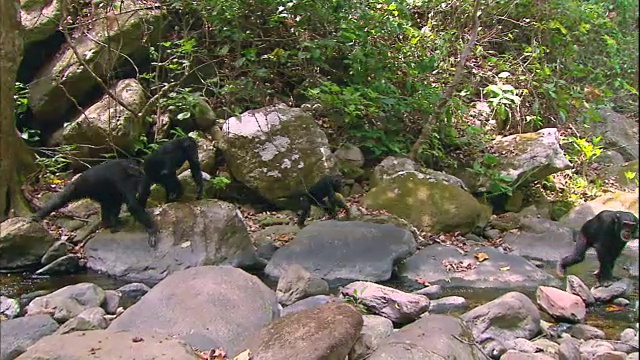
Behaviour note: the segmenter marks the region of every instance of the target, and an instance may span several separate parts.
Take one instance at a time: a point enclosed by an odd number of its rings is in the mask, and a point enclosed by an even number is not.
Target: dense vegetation
[[[296,106],[312,100],[323,105],[320,120],[333,145],[348,142],[360,146],[372,164],[387,155],[408,154],[425,123],[433,129],[419,156],[427,166],[437,169],[447,168],[455,158],[476,158],[495,136],[535,130],[547,126],[556,126],[562,130],[567,151],[579,170],[599,154],[598,139],[586,138],[572,124],[589,124],[598,106],[611,106],[620,112],[637,117],[638,57],[638,2],[630,0],[592,0],[588,1],[540,0],[481,1],[478,37],[464,66],[463,76],[446,107],[437,117],[429,117],[451,80],[474,21],[473,1],[391,0],[350,1],[346,0],[238,0],[167,0],[166,5],[170,12],[170,36],[149,53],[149,67],[137,76],[153,93],[174,82],[178,85],[159,102],[160,109],[170,109],[178,119],[190,119],[195,100],[193,92],[204,94],[221,119],[281,100]],[[572,196],[590,187],[592,195],[599,184],[590,184],[585,171],[576,171],[567,178],[573,184],[566,195]],[[50,171],[57,172],[65,162],[63,155],[41,161]],[[153,137],[140,138],[139,156],[153,147]],[[116,6],[99,0],[78,14],[89,17],[94,6]],[[24,92],[18,91],[19,112],[26,104]],[[38,134],[23,128],[23,138],[32,139]],[[481,106],[488,107],[489,113],[476,111]]]

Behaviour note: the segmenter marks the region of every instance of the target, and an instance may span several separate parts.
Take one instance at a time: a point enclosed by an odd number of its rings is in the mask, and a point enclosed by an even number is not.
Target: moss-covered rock
[[[421,178],[413,173],[406,173],[386,180],[366,194],[364,198],[364,204],[371,209],[385,210],[390,213],[406,220],[418,228],[430,232],[440,232],[459,231],[465,233],[469,232],[477,226],[484,227],[491,213],[490,208],[479,203],[473,196],[456,186],[426,178]]]
[[[631,190],[636,190],[638,187],[637,183],[639,174],[639,164],[637,159],[623,164],[609,166],[604,168],[599,172],[598,177],[602,180],[608,180],[613,181],[621,187]],[[631,177],[627,177],[627,174],[635,175]]]

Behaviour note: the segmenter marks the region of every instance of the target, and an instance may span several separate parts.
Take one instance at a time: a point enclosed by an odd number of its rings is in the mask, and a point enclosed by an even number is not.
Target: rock
[[[290,264],[298,264],[313,274],[327,280],[340,280],[359,279],[371,281],[384,281],[390,279],[395,264],[413,253],[417,246],[413,236],[410,232],[390,224],[378,224],[355,221],[339,221],[332,220],[311,223],[300,231],[294,239],[277,250],[265,268],[265,272],[269,277],[279,278]]]
[[[524,338],[518,338],[506,343],[511,346],[510,350],[513,350],[524,353],[534,353],[536,352],[540,349],[529,340]]]
[[[634,173],[636,174],[640,172],[638,159],[628,162],[604,167],[597,172],[597,178],[602,181],[610,181],[629,191],[635,191],[638,189],[638,185],[636,184],[637,178],[629,177],[626,175],[629,173]]]
[[[310,114],[298,108],[291,108],[282,103],[273,106],[247,111],[238,116],[227,119],[222,128],[223,137],[221,143],[229,169],[235,178],[271,201],[277,202],[281,198],[288,196],[291,192],[302,189],[318,181],[320,177],[328,173],[334,173],[338,170],[336,160],[329,148],[327,137],[318,126]]]
[[[599,339],[605,339],[605,333],[601,330],[595,327],[585,324],[575,324],[570,328],[569,334],[574,337],[582,340]]]
[[[370,187],[373,188],[378,186],[383,182],[397,176],[401,176],[411,172],[420,179],[425,179],[432,182],[436,181],[455,186],[463,190],[467,190],[465,183],[460,179],[454,176],[441,172],[425,168],[419,165],[415,162],[407,158],[390,156],[385,158],[382,162],[375,167],[370,180]]]
[[[628,279],[621,279],[607,286],[598,286],[591,288],[591,292],[598,303],[599,302],[607,302],[614,298],[624,296],[628,296],[632,292],[633,288],[632,282]]]
[[[627,355],[626,360],[636,360],[640,359],[640,353],[638,352],[634,352]]]
[[[0,224],[0,270],[12,270],[21,268],[40,263],[41,258],[55,241],[53,237],[39,222],[31,221],[27,218],[21,217],[14,217],[6,220]]]
[[[250,337],[247,343],[240,350],[249,349],[252,355],[251,360],[292,359],[318,360],[325,359],[344,360],[360,334],[363,323],[362,316],[350,305],[342,303],[331,303],[289,315],[273,322]],[[239,352],[231,352],[232,355]]]
[[[482,305],[481,305],[467,312],[460,317],[470,328],[473,334],[475,341],[479,343],[485,351],[490,354],[492,353],[492,341],[498,339],[503,342],[513,340],[520,338],[530,339],[537,335],[540,331],[540,314],[535,304],[524,294],[517,292],[510,292]]]
[[[154,359],[189,360],[197,359],[197,353],[182,341],[173,338],[148,331],[126,332],[128,331],[115,332],[107,330],[96,330],[84,332],[77,332],[61,335],[54,335],[46,337],[30,348],[16,360],[44,359],[51,360],[57,359],[74,360],[84,360],[89,357],[95,360],[128,359],[138,359],[142,360]]]
[[[361,360],[366,359],[368,355],[375,351],[384,340],[393,333],[393,323],[388,319],[380,316],[372,315],[363,315],[363,325],[359,336],[348,355],[348,360]]]
[[[70,274],[78,271],[82,266],[84,262],[80,255],[73,254],[69,254],[59,258],[42,268],[36,271],[34,275],[41,275],[64,274]]]
[[[488,226],[501,232],[507,232],[511,231],[520,227],[521,221],[522,216],[513,212],[508,212],[503,214],[491,216],[488,223]]]
[[[294,313],[313,308],[321,306],[328,303],[337,302],[341,302],[342,300],[335,296],[331,295],[315,295],[296,302],[288,306],[284,307],[281,313],[281,317],[287,316]]]
[[[638,213],[639,204],[638,199],[639,195],[637,191],[635,192],[615,192],[604,195],[575,207],[560,219],[561,223],[571,228],[578,229],[587,221],[603,210],[622,211],[627,211],[633,213],[638,217]]]
[[[276,291],[276,296],[279,303],[285,306],[290,305],[299,300],[316,295],[329,295],[329,286],[327,282],[318,277],[313,275],[297,264],[292,264],[287,269],[283,275],[279,279]]]
[[[478,228],[484,228],[487,222],[491,212],[488,206],[482,204],[469,193],[459,187],[413,172],[405,172],[397,174],[381,183],[367,193],[363,198],[363,202],[369,209],[384,210],[407,221],[420,230],[433,233],[458,231],[466,233]]]
[[[239,350],[240,343],[249,335],[267,325],[279,315],[275,293],[271,290],[256,277],[236,268],[228,266],[200,266],[173,273],[154,287],[134,305],[113,321],[107,330],[119,330],[140,331],[150,329],[182,339],[194,347],[200,349],[223,348],[229,353],[234,353]]]
[[[371,282],[356,281],[348,285],[341,289],[341,294],[356,299],[357,303],[362,305],[373,314],[379,315],[389,319],[395,323],[400,324],[406,324],[418,319],[421,314],[428,311],[430,300],[425,296],[408,293]]]
[[[148,286],[142,283],[131,283],[122,286],[116,290],[120,295],[120,305],[126,309],[130,307],[136,303],[147,293],[151,290]]]
[[[466,299],[462,297],[458,296],[448,296],[435,300],[431,300],[429,309],[429,313],[436,314],[446,314],[446,313],[462,311],[466,310],[468,306]]]
[[[256,255],[261,259],[262,259],[267,262],[272,258],[275,253],[279,248],[276,244],[270,243],[269,243],[257,247],[256,251]]]
[[[565,341],[560,344],[558,351],[558,360],[581,360],[580,350],[578,345],[571,341]]]
[[[61,240],[56,242],[46,251],[41,260],[41,264],[47,265],[60,258],[68,254],[73,247],[70,243],[65,241]]]
[[[352,144],[342,144],[334,153],[334,155],[339,162],[349,166],[357,167],[358,168],[362,168],[364,164],[365,160],[364,156],[361,150],[356,146]]]
[[[528,353],[522,352],[515,350],[509,350],[501,356],[499,360],[555,360],[555,357],[549,355],[544,353]]]
[[[542,338],[540,338],[532,342],[537,347],[542,351],[551,354],[557,354],[559,349],[559,344],[548,339]]]
[[[585,305],[589,306],[595,304],[596,301],[593,295],[589,289],[584,283],[581,279],[574,275],[568,275],[566,279],[567,279],[566,291],[577,296],[581,298],[585,304]]]
[[[580,352],[583,358],[591,359],[595,358],[598,354],[615,351],[614,346],[610,343],[606,341],[597,339],[593,339],[583,342],[580,346]]]
[[[486,229],[483,234],[485,238],[490,239],[495,239],[499,238],[502,234],[500,230],[494,229]]]
[[[21,315],[24,315],[26,308],[32,300],[38,297],[44,296],[51,293],[51,291],[49,290],[39,290],[37,291],[31,292],[20,296],[19,302],[20,304],[21,311]]]
[[[59,327],[55,334],[60,335],[77,331],[94,330],[103,329],[107,328],[108,324],[107,320],[103,317],[107,314],[102,308],[97,307],[93,308],[90,308],[84,311],[77,316],[69,320]]]
[[[618,306],[622,307],[626,307],[630,305],[630,301],[624,298],[615,298],[614,300],[613,298],[612,304]]]
[[[506,233],[502,240],[515,250],[511,253],[522,256],[529,259],[533,259],[545,261],[558,261],[563,257],[572,252],[575,243],[573,241],[573,233],[571,229],[560,225],[554,221],[542,218],[523,217],[521,221],[520,232],[514,232]]]
[[[85,34],[78,33],[79,36],[72,36],[75,50],[81,54],[91,70],[87,69],[76,57],[74,51],[68,46],[61,47],[55,58],[50,61],[35,74],[34,81],[29,84],[29,105],[37,121],[52,124],[60,124],[66,113],[77,103],[86,103],[94,94],[92,90],[99,86],[97,77],[103,78],[114,71],[123,61],[134,61],[146,55],[146,48],[163,33],[163,10],[155,7],[140,7],[136,1],[126,0],[115,10],[111,10],[108,15],[105,9],[99,8],[93,13],[95,20]],[[111,114],[116,119],[123,115],[124,111],[116,111]],[[147,26],[154,28],[154,32],[146,32]],[[96,137],[106,138],[103,133],[96,133]],[[111,100],[112,109],[119,109]],[[116,55],[112,52],[115,48],[119,49]],[[119,137],[121,132],[110,134]],[[128,130],[119,127],[125,134]],[[58,21],[54,23],[57,29]],[[146,123],[146,118],[140,121]]]
[[[23,28],[23,40],[26,45],[39,41],[44,40],[55,33],[58,28],[59,23],[62,18],[62,2],[57,0],[49,0],[45,1],[20,1],[20,18]]]
[[[619,337],[620,341],[627,343],[637,344],[638,342],[638,334],[635,330],[631,328],[626,328],[628,329],[623,330],[620,335]]]
[[[618,152],[614,150],[603,150],[594,160],[596,163],[606,165],[619,165],[625,163],[624,157]]]
[[[50,294],[36,298],[30,302],[26,309],[27,316],[42,313],[51,314],[54,319],[60,323],[65,322],[70,319],[77,316],[85,310],[94,307],[100,307],[105,298],[105,293],[103,289],[94,284],[85,282],[64,287]]]
[[[612,149],[618,152],[628,161],[637,160],[639,155],[638,146],[638,136],[637,121],[616,112],[610,108],[600,108],[599,113],[602,121],[589,122],[589,128],[595,136],[602,136],[602,143],[606,149]]]
[[[17,318],[0,322],[0,360],[10,360],[15,358],[28,349],[31,345],[35,343],[40,339],[55,332],[58,328],[58,324],[48,315],[37,315]]]
[[[509,289],[515,287],[532,287],[541,284],[550,284],[559,283],[559,281],[520,256],[503,253],[491,246],[481,246],[466,254],[462,254],[454,247],[433,244],[426,247],[409,258],[399,266],[398,271],[399,276],[406,277],[415,281],[426,281],[432,284],[437,283],[443,286],[452,287],[461,286],[477,288],[502,288]],[[467,265],[472,268],[466,271],[448,271],[442,262],[454,264]],[[474,257],[474,253],[484,253],[488,255],[488,259],[479,263]]]
[[[440,359],[475,360],[484,360],[488,359],[473,345],[473,339],[467,327],[460,319],[452,316],[435,314],[425,316],[395,332],[379,345],[367,360],[384,360],[391,359],[414,360]]]
[[[113,290],[105,290],[105,300],[103,304],[103,308],[107,314],[115,314],[117,310],[120,306],[121,294],[119,291]]]
[[[538,304],[541,308],[555,319],[572,323],[578,323],[583,321],[586,315],[586,308],[584,303],[580,297],[553,287],[540,286],[536,292],[536,299]]]
[[[0,296],[0,317],[4,317],[6,319],[12,319],[20,315],[21,307],[19,301],[5,296]]]
[[[85,252],[88,260],[87,267],[95,271],[106,273],[112,276],[132,281],[158,281],[176,271],[205,264],[228,264],[241,267],[254,265],[257,261],[250,237],[240,214],[232,204],[215,200],[203,200],[185,203],[179,202],[167,204],[155,209],[153,218],[160,227],[160,235],[156,249],[150,249],[147,243],[148,235],[137,222],[128,224],[132,229],[127,228],[120,232],[101,231],[86,243]]]
[[[430,285],[426,287],[413,292],[414,294],[426,296],[430,299],[434,299],[440,296],[443,291],[443,290],[442,286],[438,285]]]

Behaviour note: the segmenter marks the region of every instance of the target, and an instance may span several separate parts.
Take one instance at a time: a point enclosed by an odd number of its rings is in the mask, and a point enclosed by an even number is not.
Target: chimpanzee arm
[[[145,208],[149,197],[151,192],[150,190],[152,185],[152,181],[150,179],[148,175],[144,175],[139,187],[138,201],[142,208]]]
[[[157,242],[158,229],[154,221],[144,208],[140,204],[136,197],[137,187],[136,181],[123,181],[116,185],[123,196],[129,211],[133,217],[145,227],[149,235],[148,242],[151,247],[155,247]]]

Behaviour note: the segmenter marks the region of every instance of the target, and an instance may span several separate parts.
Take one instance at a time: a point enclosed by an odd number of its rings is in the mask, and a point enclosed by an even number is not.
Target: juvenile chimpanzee
[[[198,154],[197,144],[195,140],[189,137],[180,137],[167,142],[160,147],[145,158],[144,163],[144,171],[145,175],[141,185],[138,199],[140,204],[145,208],[150,193],[150,189],[153,184],[158,183],[165,189],[167,202],[171,202],[179,200],[183,194],[183,188],[175,172],[187,161],[189,163],[191,174],[197,186],[197,200],[202,199],[204,185]]]
[[[557,265],[557,274],[563,277],[567,268],[584,260],[587,249],[591,247],[595,248],[599,264],[599,269],[596,274],[600,285],[606,285],[613,281],[613,268],[616,260],[620,255],[629,240],[633,238],[638,238],[638,219],[633,213],[622,211],[616,211],[604,210],[589,220],[581,227],[580,231],[574,231],[574,239],[576,243],[574,250],[570,255],[564,257]]]
[[[158,233],[158,229],[151,217],[139,203],[136,198],[137,191],[144,175],[142,170],[136,161],[131,159],[112,159],[91,168],[85,171],[58,193],[38,211],[31,217],[38,222],[53,212],[63,207],[70,202],[84,198],[88,198],[100,203],[102,225],[106,228],[110,228],[112,232],[118,231],[119,225],[118,217],[121,211],[122,203],[126,204],[131,215],[146,228],[149,235],[148,243],[151,247],[155,247]]]
[[[297,225],[302,228],[310,213],[311,205],[317,206],[323,209],[332,218],[337,217],[337,207],[345,209],[347,213],[347,218],[351,217],[350,211],[344,200],[340,192],[342,188],[343,184],[342,176],[338,175],[324,175],[313,185],[304,192],[296,193],[289,197],[299,199],[299,204],[300,210],[298,214]]]

